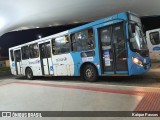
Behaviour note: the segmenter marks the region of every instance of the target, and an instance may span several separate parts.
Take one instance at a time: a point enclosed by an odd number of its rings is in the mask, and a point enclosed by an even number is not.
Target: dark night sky
[[[1,55],[7,57],[8,55],[8,48],[18,45],[28,42],[38,39],[38,35],[42,35],[42,37],[45,37],[56,33],[61,32],[65,30],[73,28],[81,25],[84,24],[83,22],[82,24],[70,25],[61,26],[55,27],[41,28],[29,30],[18,31],[14,32],[10,32],[5,34],[0,37],[0,47],[2,47]],[[145,27],[146,30],[157,29],[155,28],[160,28],[160,16],[154,16],[152,17],[143,17],[141,18],[142,22],[142,23]]]
[[[44,37],[55,34],[56,33],[64,31],[68,29],[70,29],[81,25],[83,24],[75,24],[73,25],[68,25],[62,26],[52,27],[42,28],[34,29],[26,30],[11,32],[5,34],[0,37],[0,47],[2,48],[1,55],[4,57],[8,57],[8,48],[19,45],[25,43],[36,40],[38,39],[38,35],[42,35],[40,36]]]

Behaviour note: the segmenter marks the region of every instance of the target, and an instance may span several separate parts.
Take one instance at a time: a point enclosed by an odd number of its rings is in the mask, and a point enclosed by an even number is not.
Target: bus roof
[[[149,33],[151,32],[160,31],[160,28],[156,28],[158,29],[154,29],[146,31],[146,33],[150,32]]]
[[[62,36],[63,35],[71,34],[77,31],[83,30],[83,29],[92,27],[93,26],[103,23],[109,21],[119,18],[126,20],[127,20],[126,13],[128,12],[121,12],[123,13],[119,13],[105,18],[92,22],[78,27],[70,29],[71,30],[67,30],[56,34],[45,37],[40,39],[29,42],[16,46],[9,48],[9,50],[14,49],[16,49],[26,45],[32,44],[43,41],[51,39]]]

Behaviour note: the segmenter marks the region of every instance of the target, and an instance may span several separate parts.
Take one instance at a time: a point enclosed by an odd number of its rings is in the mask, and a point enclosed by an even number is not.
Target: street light
[[[38,35],[38,38],[42,38],[42,36],[40,35]]]
[[[38,35],[38,38],[41,39],[42,37],[42,35]]]

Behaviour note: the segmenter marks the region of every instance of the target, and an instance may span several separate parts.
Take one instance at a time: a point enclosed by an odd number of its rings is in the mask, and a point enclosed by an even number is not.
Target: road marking
[[[91,87],[82,86],[68,85],[53,84],[40,83],[28,82],[15,82],[16,84],[20,84],[35,85],[40,86],[55,87],[60,88],[75,89],[86,90],[90,91],[103,92],[109,93],[120,94],[135,95],[143,96],[146,92],[142,91],[125,90],[121,90],[111,89],[105,88]]]
[[[116,86],[124,88],[122,87],[125,87],[132,88],[130,87],[134,88],[138,88],[151,89],[160,89],[160,88],[151,87],[147,87],[137,86],[130,86],[124,85],[126,86],[122,85],[108,85],[108,84],[105,86],[111,86],[118,87]],[[100,84],[95,84],[98,85],[102,85]]]
[[[60,83],[65,84],[69,84],[69,85],[71,84],[69,83],[74,84],[78,85],[76,84],[81,85],[88,85],[96,87],[93,85],[98,85],[102,87],[108,87],[106,86],[111,87],[115,87],[117,90],[117,86],[118,88],[122,88],[123,90],[124,86],[126,88],[138,88],[147,89],[160,90],[160,88],[154,87],[147,87],[139,86],[125,85],[113,85],[105,83],[104,84],[102,83],[88,83],[84,82],[82,83],[76,82],[69,82],[71,81],[67,82],[63,81],[58,82],[53,80],[53,81],[46,81],[49,82],[49,84],[59,83],[58,84]],[[45,81],[37,81],[39,80],[35,81],[36,82],[44,82],[42,83],[47,82]],[[29,81],[29,82],[33,82],[34,81]],[[28,82],[28,80],[24,80],[27,81]],[[11,78],[10,80],[12,80]]]
[[[0,86],[3,86],[15,83],[17,82],[12,82],[8,83],[0,84]]]
[[[154,89],[154,90],[158,89],[159,91],[160,88],[150,87],[136,86],[134,86],[130,85],[132,86],[126,85],[113,85],[105,83],[104,84],[102,83],[85,83],[87,82],[83,83],[76,82],[72,82],[68,81],[70,82],[61,81],[60,82],[54,81],[49,81],[50,83],[48,84],[52,84],[56,83],[60,84],[59,83],[65,84],[69,84],[70,86],[70,83],[73,84],[86,85],[97,85],[105,87],[109,86],[113,87],[117,87],[115,88],[119,87],[124,88],[124,87],[133,88],[137,88],[150,89]],[[35,81],[38,82],[40,81]],[[27,80],[27,82],[28,82],[28,81]],[[106,82],[107,82],[107,81],[106,80]],[[53,82],[54,82],[55,83],[53,83]]]

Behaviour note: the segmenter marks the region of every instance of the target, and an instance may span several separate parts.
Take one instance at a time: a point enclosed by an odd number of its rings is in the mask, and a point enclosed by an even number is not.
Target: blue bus
[[[97,80],[99,76],[123,76],[140,75],[145,73],[149,70],[151,65],[150,62],[149,52],[144,34],[142,28],[141,20],[136,14],[129,12],[124,12],[92,22],[82,26],[43,38],[27,43],[10,48],[9,47],[9,51],[10,65],[12,74],[17,75],[25,75],[29,79],[33,79],[34,76],[81,76],[85,80],[92,82]]]

